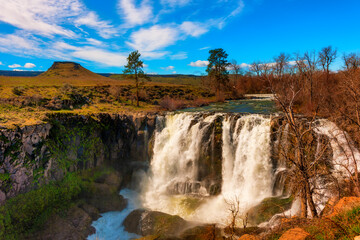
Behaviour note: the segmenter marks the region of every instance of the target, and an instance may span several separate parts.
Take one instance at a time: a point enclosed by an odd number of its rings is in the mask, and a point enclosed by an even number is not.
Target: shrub
[[[75,174],[68,174],[61,182],[52,182],[28,193],[21,194],[7,201],[6,204],[0,207],[0,239],[15,239],[20,238],[21,234],[25,233],[36,227],[41,225],[51,213],[63,209],[69,205],[72,199],[76,198],[80,193],[83,186],[83,182],[79,176]]]
[[[192,103],[192,106],[199,107],[205,106],[209,105],[210,101],[206,99],[202,98],[197,98],[199,99],[195,99]]]
[[[144,89],[141,89],[139,92],[139,100],[144,101],[148,101],[150,99],[147,93]]]
[[[179,99],[174,99],[168,96],[166,96],[160,101],[159,105],[165,109],[168,110],[173,111],[179,109],[184,108],[186,105],[184,101]]]
[[[19,86],[15,87],[12,89],[13,94],[17,95],[18,96],[24,95],[23,94],[25,90],[23,87]]]
[[[122,88],[122,87],[114,85],[112,85],[108,88],[110,89],[108,90],[111,96],[112,95],[115,99],[117,101],[119,101],[121,97],[123,89]]]

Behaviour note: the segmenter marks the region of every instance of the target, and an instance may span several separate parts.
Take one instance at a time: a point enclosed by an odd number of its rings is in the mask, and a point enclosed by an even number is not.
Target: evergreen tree
[[[143,63],[140,59],[141,54],[140,54],[137,50],[130,53],[127,59],[128,63],[124,66],[125,68],[123,72],[125,74],[129,77],[135,80],[136,90],[136,95],[137,105],[139,108],[139,95],[140,79],[143,82],[146,78],[146,80],[150,80],[148,76],[145,75],[142,69],[143,67]]]
[[[219,96],[219,91],[227,86],[229,82],[228,70],[226,69],[228,68],[230,64],[227,59],[228,55],[222,48],[217,48],[219,49],[214,49],[209,51],[210,55],[208,59],[209,63],[207,67],[206,71],[212,82],[213,82],[216,89],[217,96]]]

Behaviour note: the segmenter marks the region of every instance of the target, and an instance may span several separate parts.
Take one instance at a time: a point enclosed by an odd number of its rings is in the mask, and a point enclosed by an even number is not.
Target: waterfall
[[[270,119],[259,115],[237,116],[227,116],[220,114],[209,115],[189,113],[182,113],[158,118],[150,175],[147,180],[143,192],[143,202],[145,207],[173,214],[177,214],[187,219],[196,220],[204,222],[224,222],[227,217],[227,206],[225,201],[235,197],[239,200],[243,211],[255,205],[265,198],[272,196],[272,187],[273,181],[270,154]],[[218,196],[209,196],[207,183],[199,178],[199,172],[202,168],[214,166],[199,165],[199,158],[206,148],[213,148],[214,122],[218,117],[223,117],[222,126],[222,191]],[[189,205],[196,208],[189,210]],[[216,211],[209,211],[209,209],[216,209]]]
[[[261,202],[264,198],[272,196],[273,175],[270,155],[271,151],[270,136],[270,119],[257,115],[249,115],[238,118],[235,116],[226,117],[223,121],[223,149],[222,188],[221,194],[208,200],[196,210],[196,220],[204,220],[208,222],[226,223],[229,219],[229,204],[234,204],[239,203],[240,215],[244,213],[250,208]],[[216,211],[209,211],[209,209],[216,209]]]
[[[255,115],[250,115],[237,119],[233,132],[230,126],[232,122],[231,118],[225,119],[223,123],[223,178],[222,195],[225,197],[230,197],[237,195],[241,204],[248,205],[252,205],[260,201],[264,198],[272,195],[272,167],[270,157],[270,119]]]
[[[154,153],[151,162],[151,170],[150,175],[144,188],[144,206],[154,209],[174,214],[184,215],[184,211],[180,206],[176,206],[173,195],[182,195],[189,194],[206,196],[208,193],[203,183],[199,179],[199,158],[205,146],[209,145],[211,138],[206,136],[212,133],[210,127],[215,119],[219,116],[218,114],[210,115],[206,117],[202,114],[186,113],[181,114],[172,114],[157,119],[157,126],[153,151]]]
[[[349,175],[349,171],[352,175],[356,168],[360,172],[360,154],[359,150],[355,147],[353,142],[346,132],[337,127],[335,123],[324,119],[318,120],[318,126],[316,126],[315,131],[319,134],[327,136],[330,141],[330,144],[333,151],[333,161],[334,173],[338,178],[342,175]]]

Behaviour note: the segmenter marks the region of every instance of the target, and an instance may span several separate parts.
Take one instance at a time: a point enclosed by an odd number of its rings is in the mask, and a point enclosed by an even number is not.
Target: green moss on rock
[[[256,225],[260,224],[260,223],[269,221],[275,214],[281,213],[289,209],[290,209],[291,205],[293,201],[293,197],[286,198],[276,197],[271,197],[273,198],[268,198],[264,199],[261,203],[256,206],[252,208],[248,211],[249,222]]]

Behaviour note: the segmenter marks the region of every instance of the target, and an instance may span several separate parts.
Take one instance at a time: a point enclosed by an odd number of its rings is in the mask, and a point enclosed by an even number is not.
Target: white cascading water
[[[330,121],[325,119],[321,119],[315,129],[315,132],[326,136],[330,139],[330,143],[333,153],[333,160],[334,172],[339,178],[339,175],[349,175],[350,171],[352,175],[357,167],[360,172],[360,164],[358,164],[360,160],[360,153],[358,149],[354,146],[353,142],[347,133],[338,128],[336,124]]]
[[[225,118],[223,122],[223,145],[222,190],[220,195],[207,200],[194,214],[196,220],[202,220],[206,222],[226,223],[229,219],[229,204],[239,203],[240,215],[244,213],[250,208],[262,201],[264,198],[272,196],[272,186],[273,182],[272,167],[270,157],[271,152],[270,135],[270,119],[257,115],[248,115],[237,119],[234,127],[234,117]],[[209,209],[217,209],[214,211],[209,211]]]
[[[257,115],[248,115],[237,119],[224,116],[223,125],[223,164],[222,171],[223,181],[221,194],[214,197],[209,197],[204,187],[196,185],[198,169],[198,159],[202,144],[210,144],[203,141],[204,135],[211,124],[219,115],[213,115],[203,118],[195,114],[183,113],[184,114],[168,115],[158,123],[165,123],[155,135],[154,154],[151,163],[151,176],[144,190],[143,199],[144,206],[154,210],[159,210],[167,213],[180,215],[186,219],[207,222],[225,223],[228,218],[227,205],[225,200],[231,200],[235,197],[239,200],[241,209],[244,211],[258,203],[263,199],[272,195],[272,167],[270,157],[270,119]],[[194,193],[203,197],[200,206],[190,212],[181,204],[189,193]],[[176,196],[169,194],[169,189],[178,193]]]
[[[238,116],[234,115],[216,114],[211,115],[195,113],[180,113],[157,118],[157,122],[150,173],[144,176],[143,188],[140,196],[129,190],[122,190],[121,194],[130,199],[130,205],[122,212],[111,212],[103,214],[101,218],[92,224],[98,232],[87,239],[122,239],[126,240],[137,236],[125,232],[119,225],[133,209],[143,207],[171,214],[176,214],[186,219],[207,223],[227,224],[229,219],[229,206],[226,201],[238,200],[240,207],[240,215],[266,198],[275,195],[282,195],[273,192],[274,178],[278,172],[286,168],[286,164],[280,160],[274,173],[271,161],[271,141],[270,118],[258,115]],[[350,138],[333,123],[327,120],[319,120],[314,130],[318,135],[318,148],[321,148],[320,135],[324,135],[329,139],[333,154],[334,175],[338,177],[353,171],[359,166],[360,154],[359,150],[355,148]],[[199,157],[206,147],[213,146],[213,123],[219,116],[223,117],[222,128],[222,185],[221,194],[214,196],[210,196],[202,182],[198,178],[199,169],[206,166],[199,166]],[[320,213],[331,194],[327,189],[326,182],[321,178],[315,178],[315,183],[321,189],[315,189],[314,200]],[[274,144],[276,150],[281,143],[286,148],[288,144],[289,126],[280,127],[278,140]],[[300,211],[300,203],[297,198],[289,210],[283,213],[275,215],[269,223],[270,227],[277,216],[292,216]]]
[[[192,194],[207,195],[206,189],[197,181],[198,175],[198,160],[202,144],[207,144],[203,142],[203,136],[211,124],[218,115],[211,115],[204,118],[197,114],[187,113],[182,114],[168,115],[157,119],[157,129],[155,135],[155,141],[153,150],[154,154],[151,163],[151,175],[148,180],[144,190],[143,201],[144,206],[154,210],[160,210],[172,214],[177,214],[184,217],[184,209],[178,204],[177,199],[171,196],[170,193],[177,194]]]
[[[225,119],[223,123],[223,177],[222,196],[230,197],[236,194],[242,204],[250,206],[259,202],[263,199],[272,195],[272,186],[273,180],[271,160],[270,127],[270,119],[257,115],[250,115],[237,119],[234,131],[230,131],[231,118]]]

